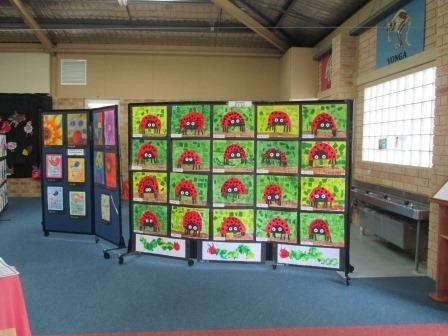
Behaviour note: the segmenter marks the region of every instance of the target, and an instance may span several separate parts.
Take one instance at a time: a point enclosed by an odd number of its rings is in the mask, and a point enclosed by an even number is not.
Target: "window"
[[[111,99],[86,99],[85,102],[85,107],[90,109],[95,108],[106,107],[104,106],[118,105],[119,107],[120,102],[119,100]]]
[[[423,167],[432,167],[433,134],[435,99],[435,82],[436,68],[431,68],[417,72],[364,89],[363,139],[362,137],[362,160],[376,162]]]

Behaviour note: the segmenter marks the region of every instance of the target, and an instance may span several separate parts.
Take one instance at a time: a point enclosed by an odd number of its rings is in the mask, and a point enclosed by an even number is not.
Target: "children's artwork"
[[[67,179],[68,183],[85,183],[86,179],[86,173],[85,158],[83,157],[70,157],[68,158],[67,159]]]
[[[313,212],[315,213],[300,213],[300,243],[303,245],[323,246],[332,247],[345,247],[345,218],[344,214],[339,214],[319,213]]]
[[[250,140],[213,140],[213,172],[253,172],[255,159],[254,148],[254,141]]]
[[[289,212],[285,211],[262,210],[258,209],[256,212],[256,240],[259,241],[280,242],[284,243],[297,244],[298,238],[297,239],[298,227],[298,215],[296,211]]]
[[[43,114],[43,128],[42,133],[44,146],[63,146],[63,135],[62,118],[62,114]]]
[[[168,156],[167,141],[165,140],[147,139],[132,139],[131,146],[131,170],[167,170],[167,158]]]
[[[167,134],[167,119],[168,107],[165,105],[145,105],[143,106],[133,106],[131,111],[132,117],[132,137],[165,137]]]
[[[287,245],[283,244],[278,244],[276,253],[277,255],[277,263],[282,264],[323,268],[336,269],[340,269],[340,249],[333,248],[329,248]]]
[[[94,151],[94,183],[103,184],[105,184],[104,160],[104,155],[102,151]]]
[[[260,175],[259,175],[257,177],[257,198],[256,202],[258,207],[263,208],[298,208],[298,198],[299,188],[297,176]]]
[[[87,113],[67,113],[67,142],[68,146],[82,146],[87,145],[87,132],[88,126],[87,117],[88,117]]]
[[[192,172],[210,171],[210,166],[211,162],[210,157],[210,140],[172,140],[172,163],[173,171],[194,171]]]
[[[105,222],[110,223],[111,217],[111,199],[110,195],[106,194],[101,194],[101,199],[100,197],[101,205],[101,220]]]
[[[48,211],[63,211],[64,209],[63,192],[63,187],[53,186],[48,186],[47,189],[47,205]]]
[[[208,190],[208,175],[191,174],[179,173],[170,173],[170,179],[169,202],[172,204],[180,204],[202,206],[207,206],[207,200],[208,198],[207,194]]]
[[[203,239],[209,239],[209,208],[194,208],[174,206],[171,209],[171,236],[179,238],[182,237],[186,238]]]
[[[100,146],[104,145],[104,135],[103,131],[104,123],[104,118],[103,111],[101,111],[93,113],[93,126],[92,124],[93,130],[93,140],[94,146]]]
[[[106,152],[105,155],[105,183],[107,187],[112,188],[116,188],[117,186],[117,154],[112,152]]]
[[[135,243],[136,244],[135,248],[137,252],[148,253],[156,255],[161,255],[169,257],[186,259],[186,252],[187,248],[186,244],[186,240],[180,239],[171,238],[142,234],[136,234]]]
[[[104,141],[105,145],[110,146],[115,146],[116,144],[116,135],[115,114],[115,110],[108,110],[104,111]]]
[[[327,104],[325,105],[319,104],[302,105],[302,138],[346,138],[347,122],[347,104]]]
[[[327,141],[323,142],[315,141],[303,141],[301,144],[301,173],[304,175],[345,175],[346,157],[346,143],[342,141]]]
[[[45,163],[46,171],[46,178],[51,179],[59,179],[63,177],[63,170],[62,163],[63,159],[62,158],[62,154],[47,154],[45,155],[46,165]]]
[[[133,172],[132,179],[133,200],[142,202],[165,203],[167,202],[167,173],[143,172]]]
[[[167,206],[160,205],[146,204],[138,204],[134,203],[133,206],[133,227],[135,232],[146,233],[157,235],[166,236],[167,234],[167,227],[168,219]]]
[[[213,176],[213,207],[221,207],[250,206],[254,206],[254,196],[255,188],[253,175],[242,175],[218,174]]]
[[[249,138],[254,137],[255,115],[255,109],[253,106],[249,107],[231,107],[227,105],[213,105],[213,137],[216,138],[239,137],[247,137]]]
[[[173,105],[171,111],[171,136],[174,137],[190,136],[199,137],[210,137],[210,121],[211,109],[210,105],[193,105],[187,104],[185,105]]]
[[[69,210],[70,216],[86,216],[86,193],[83,191],[70,191],[69,194]]]
[[[257,105],[257,138],[274,138],[278,137],[285,138],[297,138],[299,135],[299,105]]]
[[[250,241],[254,239],[254,209],[213,209],[213,240],[238,241]]]
[[[337,211],[344,212],[345,204],[345,178],[315,177],[301,177],[301,210],[309,210],[311,211],[316,210]]]
[[[299,155],[299,143],[295,141],[267,140],[260,141],[257,141],[257,173],[298,173]]]
[[[203,241],[201,247],[201,260],[209,261],[230,262],[259,263],[263,261],[262,250],[262,244],[258,243],[236,242],[227,242]]]

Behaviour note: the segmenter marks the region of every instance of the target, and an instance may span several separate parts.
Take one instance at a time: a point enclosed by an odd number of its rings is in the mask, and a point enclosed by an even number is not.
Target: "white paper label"
[[[313,171],[309,170],[303,170],[300,172],[304,175],[313,175]]]
[[[264,174],[269,173],[269,170],[265,169],[257,169],[257,173],[262,174]]]
[[[268,241],[268,238],[264,237],[257,237],[256,241],[257,239],[257,241],[266,242]]]
[[[225,138],[225,134],[214,134],[213,137],[214,138],[222,139]]]
[[[131,170],[143,170],[143,167],[134,165],[132,167],[131,165]]]
[[[268,205],[264,203],[257,203],[257,207],[262,208],[268,208]]]
[[[226,171],[224,169],[218,168],[214,168],[213,171],[215,173],[223,173]]]
[[[302,134],[302,138],[308,138],[306,139],[314,138],[314,135],[312,134]]]
[[[213,203],[213,206],[219,208],[224,208],[225,206],[225,204],[223,203]]]
[[[314,208],[309,206],[301,206],[301,210],[309,210],[310,211],[314,210]]]
[[[214,237],[214,240],[219,241],[225,241],[225,237]]]
[[[84,149],[67,149],[67,155],[70,156],[84,156]]]
[[[183,168],[173,168],[173,171],[176,172],[183,172]]]
[[[170,200],[170,203],[173,204],[179,205],[180,203],[180,201],[176,200]]]
[[[231,107],[251,107],[252,105],[252,101],[228,101],[228,106]]]
[[[133,134],[132,137],[137,138],[142,138],[143,136],[143,134]]]
[[[176,133],[171,133],[171,138],[182,138],[182,134]]]
[[[269,135],[267,134],[259,134],[258,133],[257,138],[262,139],[268,139],[269,137]]]
[[[138,197],[134,197],[133,200],[138,202],[142,202],[143,200],[143,198]]]
[[[181,234],[175,233],[171,233],[171,236],[175,238],[181,238]]]

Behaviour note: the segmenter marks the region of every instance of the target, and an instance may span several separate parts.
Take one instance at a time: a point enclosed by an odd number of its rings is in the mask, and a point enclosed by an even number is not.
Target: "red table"
[[[15,329],[16,335],[19,336],[31,336],[27,313],[20,280],[18,274],[5,277],[0,277],[0,334],[8,329]]]

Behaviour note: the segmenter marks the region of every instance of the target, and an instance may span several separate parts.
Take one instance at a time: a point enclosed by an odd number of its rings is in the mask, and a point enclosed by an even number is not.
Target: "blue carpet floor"
[[[280,267],[275,270],[266,265],[196,264],[190,268],[183,261],[147,256],[128,257],[124,265],[119,265],[115,256],[106,261],[102,253],[103,243],[95,244],[92,236],[52,234],[44,238],[41,228],[40,199],[11,199],[9,207],[0,218],[0,254],[7,262],[16,266],[20,272],[33,334],[54,333],[107,332],[114,331],[123,332],[138,331],[281,327],[344,325],[404,324],[411,323],[448,323],[448,306],[431,302],[426,296],[434,287],[433,281],[424,277],[354,279],[348,288],[336,272],[284,267]],[[127,218],[127,211],[122,212]]]

